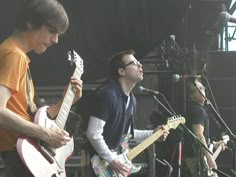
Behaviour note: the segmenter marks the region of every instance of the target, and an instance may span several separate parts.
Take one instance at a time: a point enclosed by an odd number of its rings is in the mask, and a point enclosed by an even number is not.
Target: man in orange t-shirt
[[[6,175],[8,177],[17,177],[21,176],[28,177],[33,175],[29,171],[23,164],[16,150],[16,146],[17,138],[22,135],[43,141],[51,147],[56,148],[66,145],[71,139],[68,132],[59,128],[46,128],[32,123],[33,119],[32,114],[35,110],[31,108],[35,108],[33,100],[34,96],[34,87],[32,81],[27,73],[29,70],[29,64],[30,60],[27,55],[27,52],[34,51],[38,54],[45,52],[47,48],[54,44],[58,44],[58,36],[66,31],[69,24],[68,17],[62,5],[56,0],[23,0],[17,16],[14,32],[0,45],[0,128],[0,150],[4,163]],[[74,102],[78,100],[82,95],[82,80],[71,77],[71,83],[75,89],[75,95]],[[48,107],[47,112],[50,118],[55,118],[58,113],[62,102],[60,101],[59,103]]]

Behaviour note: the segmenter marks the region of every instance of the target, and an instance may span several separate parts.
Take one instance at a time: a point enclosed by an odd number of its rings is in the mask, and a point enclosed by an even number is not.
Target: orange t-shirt
[[[32,121],[32,118],[27,111],[28,109],[27,96],[27,92],[26,79],[28,66],[30,61],[26,54],[18,48],[12,40],[8,37],[0,46],[0,84],[6,86],[13,93],[9,100],[7,104],[7,108],[21,116],[25,120]],[[0,127],[0,151],[11,150],[15,148],[17,138],[19,135],[2,127]],[[34,98],[34,87],[32,81],[30,84],[30,92],[31,98]]]

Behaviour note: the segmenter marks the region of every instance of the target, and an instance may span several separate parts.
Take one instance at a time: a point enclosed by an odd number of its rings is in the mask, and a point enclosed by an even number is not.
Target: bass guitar
[[[35,177],[66,177],[65,164],[66,160],[72,155],[74,148],[74,142],[72,137],[70,142],[63,146],[59,148],[55,148],[51,147],[47,144],[41,140],[37,140],[27,137],[19,137],[17,141],[17,150],[21,159],[27,167]],[[34,119],[34,123],[40,126],[48,128],[59,128],[64,129],[66,124],[67,119],[75,96],[75,93],[71,84],[69,84],[64,97],[63,101],[56,119],[52,120],[47,115],[47,110],[48,106],[44,106],[39,109],[36,113]],[[83,73],[83,61],[79,55],[74,51],[68,53],[68,60],[75,63],[76,67],[72,77],[80,78]]]
[[[92,166],[93,169],[97,177],[122,177],[127,176],[140,170],[142,168],[139,166],[134,166],[131,161],[134,158],[147,148],[152,144],[160,137],[163,135],[163,131],[164,130],[160,129],[154,133],[137,146],[130,150],[127,144],[127,146],[120,147],[125,149],[122,150],[123,153],[119,154],[118,157],[120,161],[129,167],[129,171],[128,173],[123,175],[116,172],[112,170],[107,161],[103,159],[97,155],[95,155],[91,158]],[[185,118],[181,117],[170,117],[172,118],[168,118],[167,124],[163,126],[168,130],[172,128],[175,129],[180,123],[184,124],[185,122]],[[128,134],[123,140],[128,141],[129,137]],[[124,142],[120,143],[123,144],[123,143]]]

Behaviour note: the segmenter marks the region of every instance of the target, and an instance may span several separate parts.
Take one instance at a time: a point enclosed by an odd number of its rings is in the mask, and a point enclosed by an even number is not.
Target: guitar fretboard
[[[74,93],[73,88],[71,84],[69,84],[68,88],[65,95],[61,106],[59,112],[55,121],[58,126],[63,129],[65,127],[66,121],[70,111],[73,101],[73,100],[75,96],[75,91]],[[74,73],[73,72],[73,77],[78,78],[82,77],[81,76],[81,72],[76,66]]]
[[[212,155],[214,160],[216,160],[218,156],[223,149],[223,143],[226,144],[227,144],[228,140],[229,142],[229,137],[230,136],[227,135],[223,136],[223,140],[222,144],[218,146],[218,147],[213,154],[214,155]]]
[[[146,139],[141,143],[129,151],[126,155],[129,160],[131,160],[141,153],[144,150],[152,144],[160,137],[162,136],[164,131],[161,129],[159,129],[149,137]],[[183,117],[172,117],[174,118],[169,118],[166,125],[164,125],[164,128],[167,130],[171,130],[169,129],[173,128],[175,129],[180,123],[184,124],[185,122],[185,118]]]
[[[163,135],[163,130],[159,129],[161,130],[159,130],[154,133],[149,137],[146,139],[141,143],[132,149],[130,151],[127,155],[127,157],[130,161],[131,160],[134,158],[144,150],[152,144],[160,137]],[[169,130],[169,128],[166,124],[165,128]]]

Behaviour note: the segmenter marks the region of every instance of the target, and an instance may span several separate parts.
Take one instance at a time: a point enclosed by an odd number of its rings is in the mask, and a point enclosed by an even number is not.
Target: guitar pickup
[[[39,141],[39,144],[38,142],[41,152],[45,158],[50,162],[48,163],[52,163],[50,164],[54,163],[54,158],[52,158],[56,155],[53,149],[54,148],[49,147],[45,142],[41,141]]]

